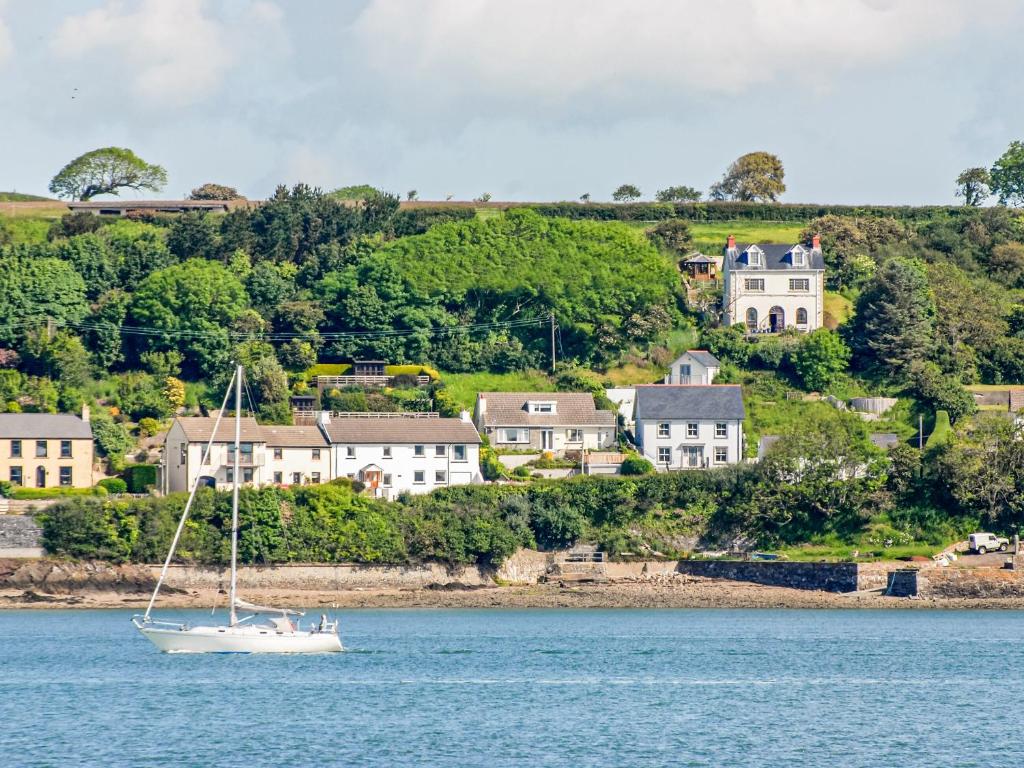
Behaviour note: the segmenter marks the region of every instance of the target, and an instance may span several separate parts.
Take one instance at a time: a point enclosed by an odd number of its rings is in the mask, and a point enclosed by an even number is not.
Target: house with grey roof
[[[636,386],[635,405],[635,434],[639,450],[660,471],[717,467],[740,462],[743,457],[743,422],[745,414],[741,388],[737,385],[655,385]]]
[[[480,433],[487,436],[494,448],[547,451],[562,455],[567,451],[606,450],[614,446],[617,440],[617,421],[615,412],[597,409],[594,398],[590,393],[568,392],[483,392],[478,394],[474,415],[474,421]]]
[[[790,327],[807,333],[823,325],[824,278],[825,266],[819,239],[816,235],[810,244],[779,245],[775,244],[758,244],[738,245],[730,234],[723,252],[723,304],[725,325],[743,323],[749,334],[778,333]]]
[[[83,407],[81,417],[73,414],[19,413],[0,413],[0,479],[19,486],[40,488],[65,487],[87,488],[93,486],[94,472],[94,444],[88,407]]]
[[[380,413],[332,415],[325,412],[320,415],[319,426],[331,444],[334,477],[345,477],[362,482],[373,495],[380,498],[393,499],[402,493],[421,494],[445,487],[483,482],[479,459],[481,438],[466,412],[459,418],[442,418],[435,414],[394,414]]]
[[[689,384],[706,385],[714,383],[714,379],[721,369],[721,363],[716,357],[706,350],[687,350],[669,366],[669,371],[664,380],[664,384]]]

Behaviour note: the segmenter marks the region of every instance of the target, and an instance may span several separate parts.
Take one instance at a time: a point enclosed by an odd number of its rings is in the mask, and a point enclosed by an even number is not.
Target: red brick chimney
[[[736,245],[736,241],[734,235],[730,234],[727,239],[727,248],[731,250],[731,249],[735,249]]]
[[[812,250],[821,250],[820,235],[816,234],[812,238]]]

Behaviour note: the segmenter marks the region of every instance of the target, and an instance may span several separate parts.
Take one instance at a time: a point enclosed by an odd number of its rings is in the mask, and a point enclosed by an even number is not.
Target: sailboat
[[[231,558],[228,620],[226,624],[193,624],[155,620],[151,614],[159,592],[164,582],[200,482],[200,473],[196,476],[153,594],[143,615],[133,617],[132,621],[139,631],[161,651],[171,653],[321,653],[343,651],[336,620],[331,622],[326,615],[321,615],[320,620],[303,629],[299,620],[305,615],[301,611],[255,605],[239,597],[237,593],[237,559],[238,547],[241,415],[243,366],[237,365],[229,385],[199,466],[206,464],[233,387],[235,391],[234,444],[232,487]]]

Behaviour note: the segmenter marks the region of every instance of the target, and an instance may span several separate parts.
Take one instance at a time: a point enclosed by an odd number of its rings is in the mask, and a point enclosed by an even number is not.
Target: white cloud
[[[598,95],[600,101],[626,101],[636,88],[673,95],[680,92],[731,93],[783,78],[791,78],[819,87],[844,70],[876,67],[955,37],[979,18],[994,22],[1014,7],[1011,0],[872,0],[640,0],[608,2],[580,0],[372,0],[350,30],[366,61],[382,73],[392,73],[395,88],[416,92],[429,82],[433,93],[448,99],[485,93],[496,99],[533,99],[549,104],[580,96]]]
[[[64,19],[51,42],[51,48],[60,58],[78,61],[109,58],[135,93],[146,102],[174,107],[200,101],[216,92],[227,72],[239,64],[255,27],[277,27],[281,21],[281,11],[272,3],[259,0],[245,5],[236,19],[225,22],[208,13],[206,0],[144,0],[130,6],[111,0],[100,8]]]

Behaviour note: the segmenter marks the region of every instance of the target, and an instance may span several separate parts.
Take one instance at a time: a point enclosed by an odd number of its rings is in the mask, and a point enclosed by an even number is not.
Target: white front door
[[[683,458],[684,466],[691,468],[700,468],[703,464],[703,447],[697,446],[687,446],[683,448]]]
[[[552,450],[554,446],[553,430],[549,429],[543,429],[541,433],[542,450]]]

